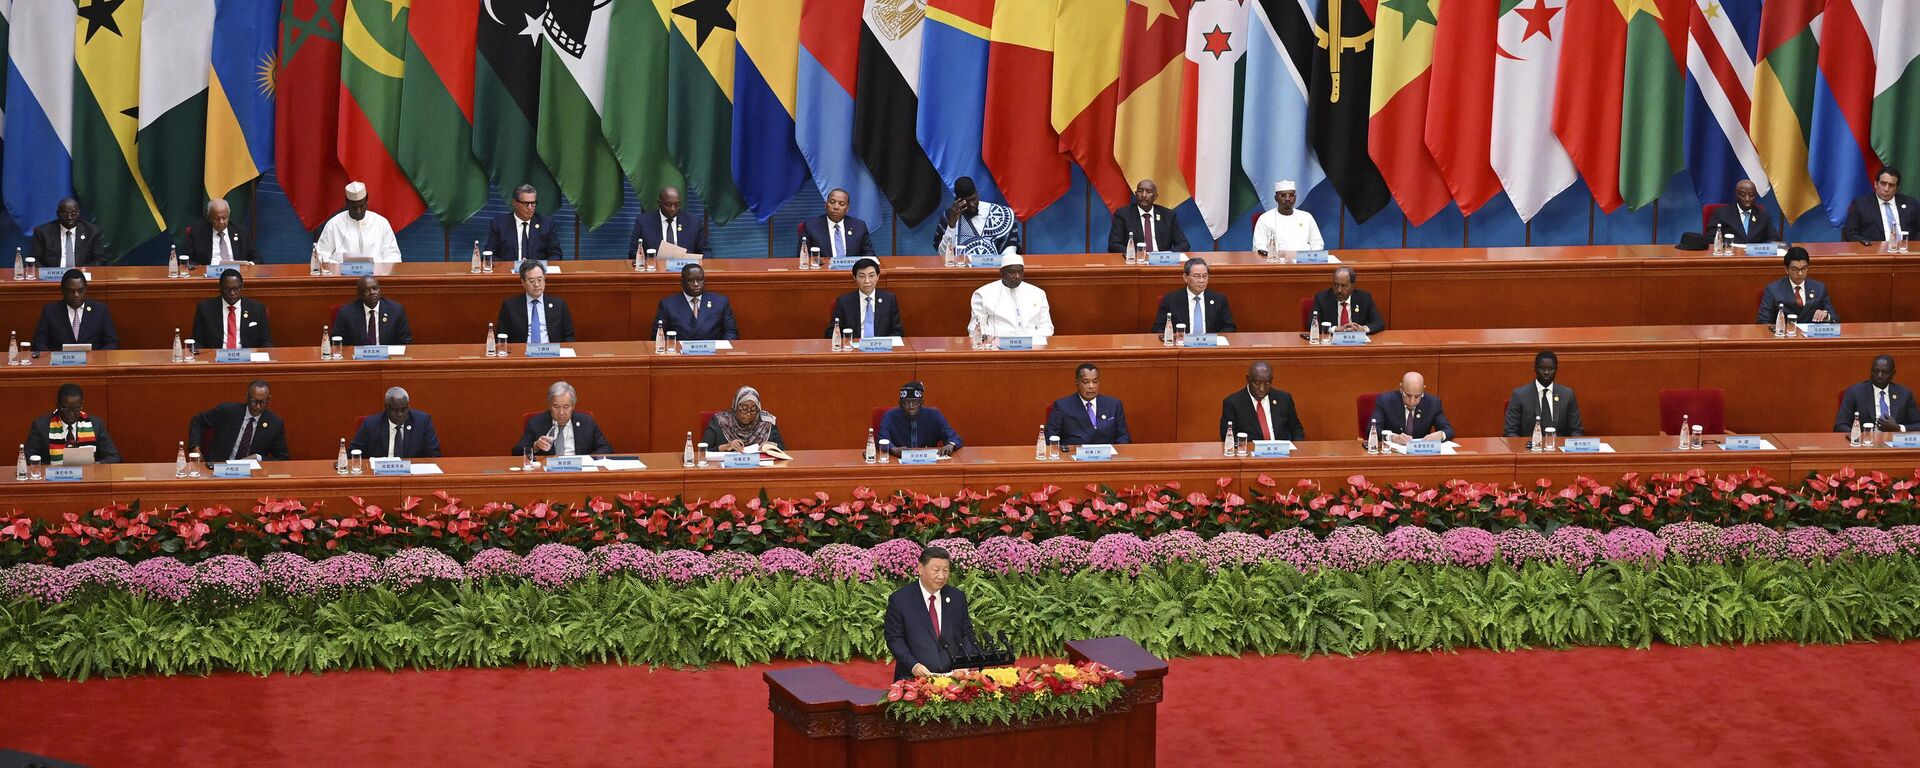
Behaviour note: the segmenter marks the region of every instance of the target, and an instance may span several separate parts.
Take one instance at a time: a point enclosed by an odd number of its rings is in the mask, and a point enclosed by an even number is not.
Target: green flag
[[[1630,5],[1627,32],[1620,147],[1621,195],[1628,207],[1635,210],[1654,201],[1663,192],[1672,176],[1684,168],[1683,127],[1684,63],[1687,3],[1676,0],[1639,0]]]
[[[473,81],[476,51],[474,42],[480,7],[471,0],[411,0],[404,62],[397,158],[428,207],[444,227],[451,228],[467,220],[485,204],[488,196],[488,178],[472,152]]]
[[[74,30],[76,71],[72,123],[73,182],[76,192],[91,211],[109,245],[109,254],[117,257],[164,231],[164,220],[140,170],[136,147],[139,111],[141,27],[145,0],[82,0]]]
[[[137,144],[140,169],[170,230],[178,231],[200,219],[205,199],[204,168],[214,11],[212,3],[188,3],[162,9],[156,2],[142,20],[141,38],[168,42],[163,45],[145,45],[140,50],[140,114]]]
[[[538,112],[542,34],[535,15],[512,13],[509,4],[483,1],[475,37],[477,53],[474,84],[473,152],[498,190],[505,196],[522,183],[536,188],[539,212],[550,215],[561,203],[557,185],[535,150],[534,128]]]
[[[669,16],[674,32],[668,55],[668,143],[692,190],[703,199],[709,216],[715,224],[724,224],[745,211],[745,203],[734,184],[732,173],[732,90],[735,60],[735,0],[675,0]]]
[[[608,33],[611,4],[549,7],[545,21],[535,146],[562,190],[573,203],[581,224],[591,231],[606,221],[623,203],[620,166],[603,136],[600,111],[606,97],[605,78],[610,39]]]
[[[426,210],[424,203],[396,159],[401,123],[401,95],[405,64],[400,56],[405,50],[410,13],[407,4],[385,0],[349,0],[344,17],[342,36],[341,81],[343,93],[339,106],[339,157],[349,176],[367,185],[369,206],[387,218],[396,232],[411,224]]]
[[[660,187],[685,183],[669,152],[667,144],[667,89],[662,85],[668,81],[668,47],[672,40],[666,20],[671,0],[626,0],[614,4],[610,18],[610,37],[623,42],[607,51],[604,108],[601,121],[604,134],[640,200],[649,201]]]

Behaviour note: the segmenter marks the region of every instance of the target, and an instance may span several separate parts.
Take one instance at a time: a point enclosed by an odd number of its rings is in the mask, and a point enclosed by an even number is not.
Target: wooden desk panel
[[[1711,475],[1730,475],[1752,470],[1762,471],[1783,482],[1792,482],[1801,475],[1794,468],[1795,455],[1787,450],[1779,435],[1762,434],[1783,451],[1726,451],[1713,444],[1697,451],[1676,449],[1676,438],[1656,435],[1638,436],[1609,435],[1599,438],[1616,451],[1612,453],[1529,452],[1526,438],[1505,438],[1504,443],[1515,458],[1515,481],[1525,484],[1544,479],[1556,484],[1565,484],[1583,476],[1605,483],[1611,483],[1627,473],[1650,474],[1697,468]]]
[[[1726,389],[1726,427],[1737,432],[1814,432],[1830,429],[1844,388],[1867,378],[1873,357],[1883,353],[1906,357],[1920,338],[1920,328],[1910,324],[1848,323],[1844,327],[1845,337],[1837,339],[1773,338],[1770,327],[1757,325],[1708,326],[1698,329],[1705,341],[1699,355],[1700,386]]]

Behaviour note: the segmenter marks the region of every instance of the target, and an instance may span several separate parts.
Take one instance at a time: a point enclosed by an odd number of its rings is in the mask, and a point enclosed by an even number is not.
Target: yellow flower
[[[1078,669],[1071,665],[1062,663],[1054,665],[1054,672],[1059,676],[1065,679],[1074,679],[1079,675]]]
[[[929,685],[936,690],[943,690],[951,685],[953,681],[950,677],[944,676],[936,676],[931,678]]]
[[[983,670],[983,675],[988,678],[1003,686],[1012,686],[1018,682],[1018,670],[1008,667],[1002,667]]]

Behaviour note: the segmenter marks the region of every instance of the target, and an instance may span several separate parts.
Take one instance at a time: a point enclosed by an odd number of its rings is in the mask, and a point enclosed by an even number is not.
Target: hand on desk
[[[1826,309],[1816,309],[1813,314],[1811,322],[1818,323],[1824,323],[1829,321],[1830,316]]]
[[[1366,325],[1352,322],[1335,326],[1334,330],[1343,332],[1354,331],[1366,332],[1368,329]]]

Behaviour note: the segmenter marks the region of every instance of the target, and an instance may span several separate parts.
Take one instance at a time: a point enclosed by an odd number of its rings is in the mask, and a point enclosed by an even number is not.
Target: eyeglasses
[[[537,204],[537,200],[517,200],[513,201],[515,205],[529,206],[533,206]]]
[[[265,406],[270,404],[271,398],[261,399],[255,399],[249,398],[246,402],[247,405],[252,406]]]

